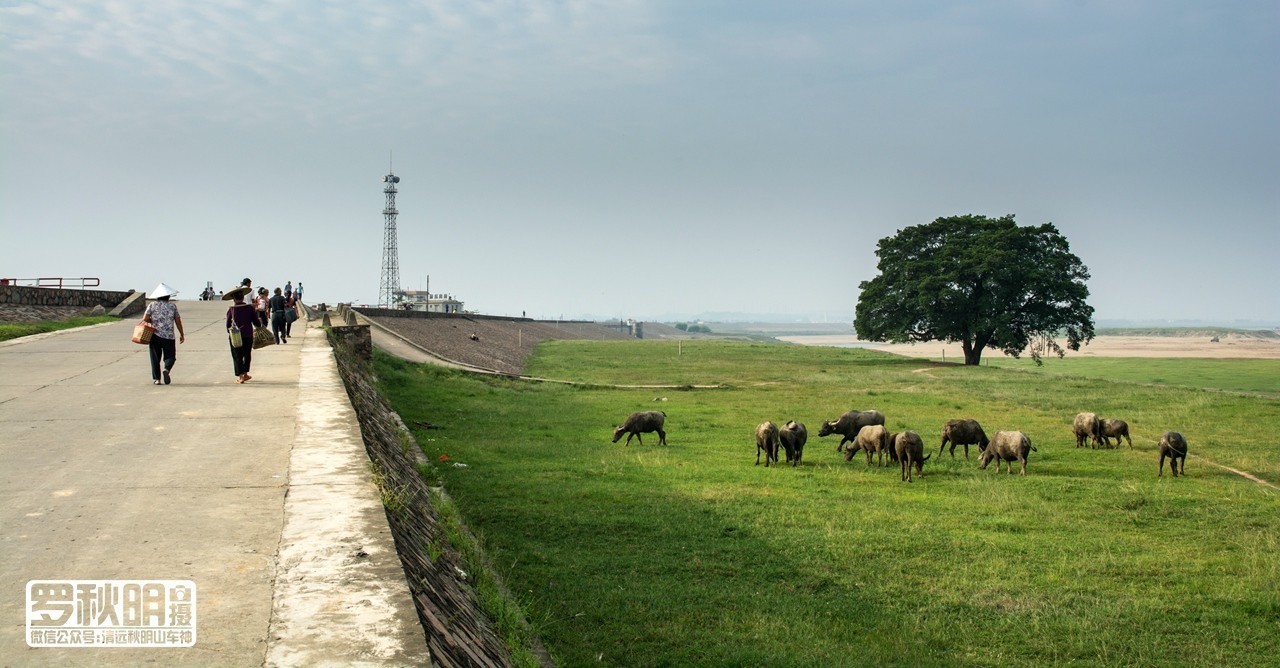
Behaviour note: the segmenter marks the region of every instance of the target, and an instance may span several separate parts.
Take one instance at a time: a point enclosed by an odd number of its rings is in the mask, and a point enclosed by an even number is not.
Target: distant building
[[[451,295],[440,293],[431,293],[427,291],[405,290],[399,293],[403,298],[402,304],[408,309],[436,313],[462,313],[464,309],[464,302],[456,299]]]

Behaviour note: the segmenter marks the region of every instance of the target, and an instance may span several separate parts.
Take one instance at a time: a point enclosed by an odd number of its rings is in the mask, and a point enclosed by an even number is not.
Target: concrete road
[[[235,384],[223,321],[227,303],[178,301],[188,340],[179,347],[171,385],[152,385],[146,346],[130,343],[132,320],[0,343],[0,666],[111,666],[139,664],[209,666],[314,665],[424,665],[430,660],[367,464],[359,430],[322,331],[298,321],[289,343],[254,351],[250,383]],[[26,634],[26,583],[41,580],[193,580],[197,587],[197,642],[190,648],[30,648]]]

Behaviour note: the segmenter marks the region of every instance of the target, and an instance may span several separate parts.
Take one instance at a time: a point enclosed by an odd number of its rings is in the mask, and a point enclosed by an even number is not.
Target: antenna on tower
[[[398,261],[398,247],[396,225],[397,210],[396,205],[397,184],[401,179],[392,172],[389,158],[389,173],[383,177],[385,198],[384,215],[385,224],[384,231],[383,257],[379,293],[379,307],[394,308],[402,298]]]

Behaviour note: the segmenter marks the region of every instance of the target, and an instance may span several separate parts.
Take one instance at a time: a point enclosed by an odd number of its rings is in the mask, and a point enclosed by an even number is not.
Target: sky
[[[852,320],[860,283],[877,275],[876,243],[903,228],[954,214],[1013,215],[1024,226],[1053,222],[1091,272],[1089,300],[1101,320],[1280,323],[1276,271],[1280,234],[1280,6],[1275,0],[1013,0],[921,2],[698,0],[404,0],[389,2],[298,0],[177,0],[0,2],[0,278],[98,277],[105,289],[150,289],[163,280],[193,299],[209,280],[225,291],[246,276],[267,287],[304,282],[307,302],[378,303],[383,258],[383,175],[400,175],[396,223],[401,288],[451,294],[479,313],[547,318],[691,319],[733,313],[835,322]]]

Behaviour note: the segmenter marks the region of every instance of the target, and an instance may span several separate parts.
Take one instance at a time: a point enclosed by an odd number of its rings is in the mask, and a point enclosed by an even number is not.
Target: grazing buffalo
[[[1127,441],[1131,450],[1133,446],[1130,436],[1128,423],[1123,420],[1117,419],[1103,419],[1102,423],[1103,443],[1110,447],[1110,439],[1115,439],[1115,445],[1118,446],[1122,437]]]
[[[1090,439],[1091,449],[1102,445],[1102,423],[1096,414],[1091,412],[1082,412],[1077,414],[1073,422],[1073,432],[1076,438],[1076,447],[1083,447],[1085,440]]]
[[[1159,469],[1158,476],[1162,476],[1165,459],[1169,457],[1171,471],[1176,478],[1180,473],[1185,476],[1185,461],[1188,450],[1187,440],[1177,431],[1168,431],[1163,434],[1158,444],[1159,454]],[[1181,459],[1181,470],[1178,464]]]
[[[993,437],[990,444],[980,455],[981,469],[985,469],[991,460],[997,460],[997,473],[1000,472],[1001,461],[1008,462],[1008,473],[1012,475],[1012,464],[1014,460],[1020,462],[1021,468],[1021,475],[1026,476],[1027,457],[1030,451],[1037,451],[1026,434],[1020,431],[998,431]]]
[[[859,411],[847,411],[835,421],[825,421],[820,425],[819,437],[824,437],[833,434],[841,434],[842,438],[835,451],[842,452],[845,444],[854,440],[862,427],[870,425],[885,425],[885,416],[877,410]]]
[[[802,458],[803,448],[807,441],[807,430],[804,424],[793,420],[787,422],[779,431],[780,440],[788,462],[796,466]]]
[[[957,445],[964,445],[965,459],[969,458],[968,445],[978,445],[980,453],[989,445],[989,440],[979,423],[972,419],[954,419],[947,422],[941,430],[941,443],[939,452],[940,456],[949,441],[951,445],[950,452],[952,459]]]
[[[633,435],[643,446],[642,433],[657,432],[660,440],[659,445],[667,445],[664,427],[666,413],[659,411],[644,411],[631,413],[622,425],[615,427],[611,442],[616,443],[624,433],[628,435],[624,447],[628,446]]]
[[[922,465],[931,455],[925,455],[923,441],[918,433],[909,430],[893,435],[893,446],[901,467],[902,480],[912,483],[911,469],[914,464],[918,476],[923,477]]]
[[[859,450],[865,451],[867,465],[871,466],[873,455],[878,455],[878,465],[882,467],[885,454],[891,450],[890,435],[883,425],[869,425],[862,428],[853,441],[845,450],[844,461],[850,461],[855,453]]]
[[[757,426],[755,433],[755,437],[757,448],[756,466],[760,463],[760,454],[763,450],[765,456],[765,467],[769,466],[771,461],[776,464],[778,460],[777,454],[779,447],[779,429],[773,421],[766,421]]]

